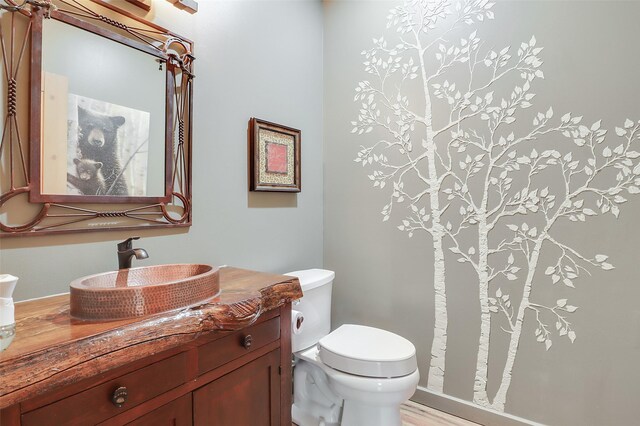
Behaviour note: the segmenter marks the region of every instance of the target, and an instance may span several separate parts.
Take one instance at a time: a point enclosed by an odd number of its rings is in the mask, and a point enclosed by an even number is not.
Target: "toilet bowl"
[[[304,326],[292,334],[292,346],[295,360],[294,379],[294,399],[292,409],[293,422],[301,426],[401,426],[400,405],[412,396],[417,386],[419,379],[414,345],[402,337],[388,331],[361,325],[345,324],[330,333],[330,306],[332,282],[335,275],[332,271],[315,269],[288,273],[299,278],[304,296],[292,308],[304,317]]]

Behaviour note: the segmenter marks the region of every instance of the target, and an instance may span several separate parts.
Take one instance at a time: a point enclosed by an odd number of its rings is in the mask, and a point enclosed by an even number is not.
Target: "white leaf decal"
[[[362,51],[364,71],[370,78],[354,87],[355,118],[346,129],[365,142],[354,161],[366,170],[373,187],[389,194],[381,213],[386,223],[392,214],[406,215],[397,228],[410,236],[427,235],[435,275],[429,278],[429,285],[435,287],[435,324],[431,353],[431,366],[427,382],[430,389],[443,393],[447,339],[447,298],[446,272],[455,267],[486,291],[476,292],[484,309],[480,322],[498,333],[501,329],[488,322],[487,308],[506,334],[505,356],[508,361],[501,377],[512,377],[512,366],[526,330],[535,329],[535,339],[550,351],[552,330],[574,342],[577,336],[569,320],[579,307],[569,304],[564,295],[574,291],[578,279],[590,274],[590,269],[614,270],[606,254],[585,255],[563,238],[574,231],[574,226],[592,220],[614,227],[613,216],[618,219],[622,208],[640,194],[640,120],[628,118],[607,129],[599,119],[588,123],[568,112],[556,119],[553,106],[538,107],[533,85],[544,78],[541,50],[534,35],[515,48],[496,46],[479,36],[474,26],[493,17],[494,0],[453,1],[403,0],[389,13],[387,36],[374,39],[372,48]],[[490,406],[503,411],[510,382],[490,383],[501,375],[487,375],[489,347],[494,341],[483,335],[479,341],[474,386],[474,401],[484,401],[487,389],[498,389]],[[454,26],[468,24],[471,35],[454,37]],[[532,291],[536,285],[561,294],[532,300],[545,292]],[[510,287],[507,295],[494,286],[497,281]],[[451,34],[443,38],[433,43],[433,34]],[[520,316],[523,309],[535,311],[535,315]],[[547,307],[539,303],[559,297]],[[466,70],[464,78],[455,67]],[[510,125],[518,121],[517,132]]]

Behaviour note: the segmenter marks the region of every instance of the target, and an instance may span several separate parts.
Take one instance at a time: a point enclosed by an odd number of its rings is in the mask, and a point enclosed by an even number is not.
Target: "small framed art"
[[[301,134],[300,130],[262,120],[252,117],[249,124],[249,159],[250,191],[301,192],[300,146]]]

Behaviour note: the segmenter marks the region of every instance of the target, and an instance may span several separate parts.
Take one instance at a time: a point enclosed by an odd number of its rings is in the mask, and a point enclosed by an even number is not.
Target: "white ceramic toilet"
[[[417,386],[419,378],[414,345],[402,337],[387,331],[371,327],[347,324],[330,333],[332,286],[335,272],[326,270],[312,269],[292,272],[285,274],[298,277],[302,286],[303,298],[293,304],[294,316],[303,315],[302,326],[292,334],[292,348],[295,358],[294,381],[294,400],[292,408],[292,420],[300,426],[401,426],[400,405],[412,396]]]

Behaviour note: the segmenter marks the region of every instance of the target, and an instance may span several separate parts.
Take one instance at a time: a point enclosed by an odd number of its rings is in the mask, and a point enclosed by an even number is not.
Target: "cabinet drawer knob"
[[[250,335],[246,335],[248,336],[245,336],[243,341],[243,345],[245,349],[249,349],[251,347],[252,343],[252,336]]]
[[[114,392],[112,396],[112,401],[115,406],[119,408],[123,406],[127,400],[128,392],[126,387],[118,387]]]

